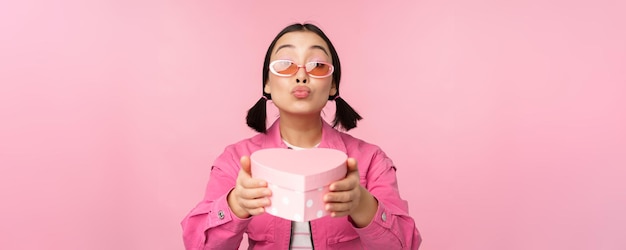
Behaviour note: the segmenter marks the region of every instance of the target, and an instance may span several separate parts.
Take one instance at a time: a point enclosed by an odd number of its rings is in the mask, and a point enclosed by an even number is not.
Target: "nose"
[[[306,84],[308,79],[308,75],[305,68],[304,67],[300,67],[297,72],[296,75],[296,83],[301,83]]]

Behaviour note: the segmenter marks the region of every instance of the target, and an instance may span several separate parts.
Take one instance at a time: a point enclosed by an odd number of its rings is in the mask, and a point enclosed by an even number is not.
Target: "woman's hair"
[[[329,96],[329,100],[334,100],[336,104],[336,113],[333,123],[333,127],[340,125],[343,129],[347,131],[357,126],[357,121],[363,119],[358,113],[339,96],[339,86],[341,75],[341,70],[340,61],[337,52],[329,39],[320,28],[312,24],[306,23],[303,24],[297,23],[288,26],[278,33],[268,48],[264,61],[262,74],[263,78],[262,84],[262,96],[253,107],[249,109],[246,119],[249,127],[261,133],[266,133],[266,101],[271,99],[271,94],[264,92],[265,85],[269,77],[269,67],[271,54],[277,41],[285,34],[296,31],[310,31],[318,35],[327,43],[333,64],[334,70],[332,75],[337,91],[334,96]]]

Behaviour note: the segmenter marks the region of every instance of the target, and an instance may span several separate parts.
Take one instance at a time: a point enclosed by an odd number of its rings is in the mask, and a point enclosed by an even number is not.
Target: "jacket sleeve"
[[[418,249],[421,242],[421,237],[413,219],[408,213],[408,202],[402,199],[399,194],[395,168],[392,161],[378,148],[370,163],[370,166],[365,168],[361,175],[365,175],[365,186],[370,193],[377,199],[378,203],[377,211],[370,224],[362,228],[355,228],[361,239],[365,249]]]
[[[186,250],[215,249],[237,249],[241,242],[245,230],[251,219],[241,219],[232,213],[227,201],[228,193],[234,188],[239,168],[239,161],[234,159],[233,155],[226,150],[216,161],[211,170],[209,179],[204,198],[182,221],[183,239]]]

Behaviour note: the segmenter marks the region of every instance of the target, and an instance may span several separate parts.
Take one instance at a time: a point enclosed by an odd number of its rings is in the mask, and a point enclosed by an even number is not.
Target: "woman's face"
[[[304,68],[299,68],[295,75],[285,77],[276,75],[270,72],[264,91],[271,94],[272,100],[281,113],[287,113],[295,115],[319,115],[321,111],[327,103],[329,97],[335,94],[336,90],[332,75],[324,78],[313,78],[309,76]],[[295,31],[283,35],[276,43],[271,53],[270,62],[277,60],[290,60],[299,65],[304,65],[309,62],[324,62],[332,64],[329,48],[323,39],[313,32],[307,31]]]

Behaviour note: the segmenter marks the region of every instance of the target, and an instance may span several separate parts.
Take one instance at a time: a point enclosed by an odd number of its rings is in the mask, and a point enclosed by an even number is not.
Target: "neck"
[[[295,146],[305,148],[313,148],[321,141],[322,133],[322,120],[320,116],[310,116],[304,117],[300,116],[296,117],[285,114],[280,115],[279,125],[281,137],[289,143]]]

